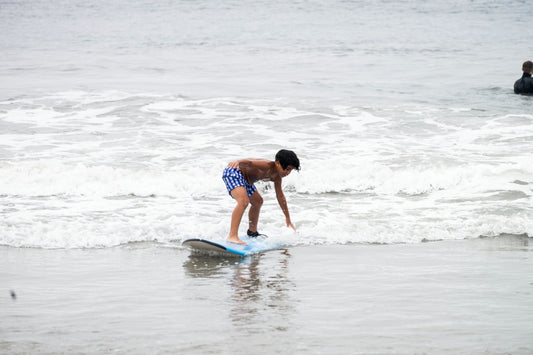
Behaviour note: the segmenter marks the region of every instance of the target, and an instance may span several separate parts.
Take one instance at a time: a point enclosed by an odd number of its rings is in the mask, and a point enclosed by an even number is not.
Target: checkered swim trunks
[[[231,191],[235,188],[241,186],[245,187],[248,197],[249,197],[258,190],[257,189],[254,184],[250,184],[246,182],[242,173],[239,169],[235,168],[226,167],[223,173],[222,178],[231,197]]]

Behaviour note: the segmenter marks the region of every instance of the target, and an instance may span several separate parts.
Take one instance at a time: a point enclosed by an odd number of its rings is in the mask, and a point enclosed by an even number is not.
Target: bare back
[[[275,162],[266,160],[256,159],[244,159],[239,161],[239,167],[245,179],[248,183],[252,184],[259,180],[270,181],[275,181],[281,178],[280,177],[276,169]]]

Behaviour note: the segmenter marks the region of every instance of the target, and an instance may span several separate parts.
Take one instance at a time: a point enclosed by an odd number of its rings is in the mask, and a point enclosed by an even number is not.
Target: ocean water
[[[0,1],[0,129],[0,245],[16,247],[59,248],[109,247],[134,242],[178,243],[190,237],[225,238],[233,205],[219,175],[230,160],[248,157],[271,159],[280,148],[293,149],[301,159],[302,170],[286,178],[283,185],[297,233],[289,233],[269,182],[257,184],[265,200],[260,222],[262,232],[288,240],[290,245],[365,243],[415,243],[428,240],[462,239],[505,234],[533,235],[533,97],[514,95],[511,84],[521,75],[521,63],[532,57],[530,39],[522,34],[533,8],[528,1],[282,1],[76,1]]]
[[[174,354],[373,353],[495,353],[530,354],[532,334],[533,138],[533,97],[514,95],[512,87],[525,60],[532,60],[530,27],[533,4],[529,1],[461,0],[345,1],[288,0],[284,1],[118,0],[0,0],[0,353]],[[240,260],[194,256],[180,244],[187,238],[225,239],[234,205],[221,179],[222,170],[232,160],[248,157],[270,159],[282,148],[295,150],[303,168],[284,179],[283,186],[296,233],[286,227],[271,183],[256,184],[264,199],[258,230],[283,242],[286,248]],[[247,231],[244,217],[240,232]]]

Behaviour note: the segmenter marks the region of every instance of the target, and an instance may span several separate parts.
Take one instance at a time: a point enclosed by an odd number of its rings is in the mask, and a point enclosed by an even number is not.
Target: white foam
[[[533,162],[528,137],[533,135],[530,115],[507,115],[483,120],[474,116],[466,129],[447,117],[451,110],[428,107],[363,107],[335,106],[316,110],[272,100],[251,100],[231,98],[191,99],[166,95],[132,95],[116,92],[68,92],[1,103],[4,107],[1,119],[7,129],[2,135],[2,159],[0,163],[0,197],[2,204],[0,227],[0,245],[54,248],[105,247],[139,241],[177,243],[190,237],[226,238],[234,202],[229,196],[220,177],[226,162],[243,157],[272,158],[279,148],[296,150],[303,169],[290,175],[282,182],[297,233],[287,229],[270,182],[257,184],[265,202],[261,213],[260,230],[272,237],[286,239],[292,245],[340,243],[402,243],[429,240],[467,238],[505,233],[533,235],[532,190]],[[455,110],[467,116],[475,111]],[[240,231],[246,232],[245,216]]]

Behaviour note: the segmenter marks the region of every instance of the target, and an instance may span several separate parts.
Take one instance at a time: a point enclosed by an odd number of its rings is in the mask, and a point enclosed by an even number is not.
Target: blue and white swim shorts
[[[226,167],[223,172],[222,178],[231,197],[231,191],[235,188],[241,186],[245,187],[248,197],[254,194],[257,190],[254,184],[250,184],[246,182],[242,173],[238,168],[234,168]]]

